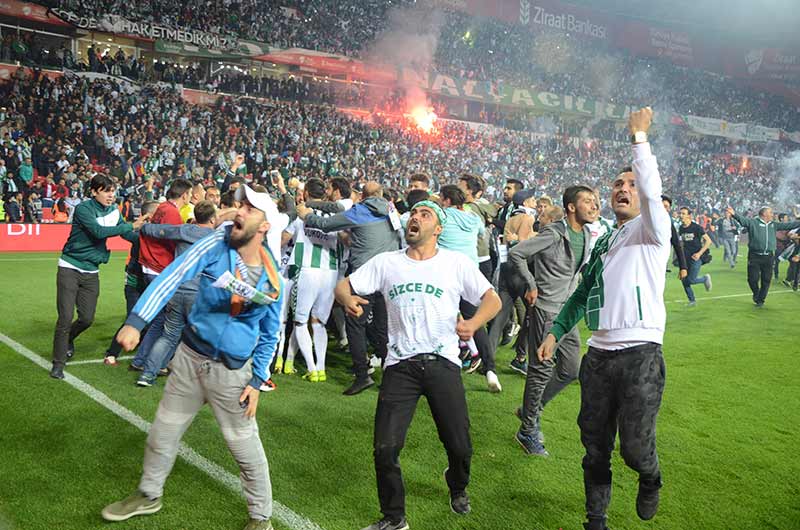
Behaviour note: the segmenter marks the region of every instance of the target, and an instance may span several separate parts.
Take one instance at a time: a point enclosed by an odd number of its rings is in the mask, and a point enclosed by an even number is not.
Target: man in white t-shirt
[[[500,310],[500,300],[475,263],[463,254],[439,248],[436,243],[446,220],[444,211],[433,201],[421,201],[414,206],[405,233],[408,249],[382,253],[372,258],[336,286],[336,298],[350,315],[358,318],[368,301],[361,297],[380,291],[386,301],[388,320],[388,350],[376,413],[374,439],[374,456],[379,500],[384,518],[363,530],[405,530],[409,528],[405,516],[405,491],[399,463],[399,456],[420,395],[426,397],[440,436],[448,455],[449,466],[444,473],[450,492],[450,506],[455,513],[466,514],[471,510],[466,490],[469,480],[472,449],[469,431],[469,421],[461,372],[458,340],[467,340]],[[460,299],[479,307],[470,320],[458,320]]]

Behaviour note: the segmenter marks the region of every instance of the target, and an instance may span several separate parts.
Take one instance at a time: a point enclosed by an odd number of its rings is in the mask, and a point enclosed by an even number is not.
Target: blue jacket
[[[400,249],[400,236],[393,228],[389,218],[390,210],[389,204],[385,199],[378,197],[370,197],[346,211],[332,216],[308,215],[305,220],[305,227],[321,230],[325,233],[342,230],[350,230],[350,244],[349,265],[352,272],[356,270],[374,256],[381,253]]]
[[[230,369],[240,369],[251,357],[253,376],[248,386],[258,389],[269,377],[269,368],[276,348],[281,321],[280,310],[283,293],[282,279],[277,275],[279,285],[272,285],[268,279],[267,274],[263,271],[256,288],[265,292],[280,292],[279,297],[275,302],[265,305],[250,303],[236,316],[231,316],[231,293],[212,284],[227,271],[235,273],[239,255],[227,244],[232,225],[225,225],[199,241],[165,268],[143,293],[125,323],[141,331],[158,313],[166,304],[181,284],[199,276],[200,282],[196,300],[187,319],[188,325],[184,328],[182,340],[192,349],[216,361],[221,361]],[[265,249],[277,272],[278,266],[269,250]]]
[[[140,234],[158,239],[175,240],[177,244],[175,254],[176,258],[184,253],[196,242],[211,234],[214,229],[193,224],[169,225],[171,224],[145,224],[140,229]],[[200,283],[200,279],[196,278],[182,284],[179,290],[183,293],[196,293]]]

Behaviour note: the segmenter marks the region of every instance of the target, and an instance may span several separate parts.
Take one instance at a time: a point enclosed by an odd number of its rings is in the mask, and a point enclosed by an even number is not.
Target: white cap
[[[274,223],[279,213],[277,206],[269,194],[265,192],[257,192],[245,184],[241,184],[234,194],[234,199],[242,202],[245,198],[254,207],[264,212],[267,222]]]

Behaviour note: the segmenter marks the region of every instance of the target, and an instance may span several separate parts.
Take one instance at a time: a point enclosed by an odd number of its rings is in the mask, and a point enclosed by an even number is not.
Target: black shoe
[[[461,515],[465,515],[471,512],[471,508],[469,498],[465,490],[460,492],[451,492],[450,497],[450,506],[452,511],[457,514]]]
[[[609,530],[604,521],[596,520],[592,520],[582,524],[585,530]]]
[[[388,518],[385,518],[361,530],[409,530],[409,526],[404,516],[401,519],[397,521],[393,521]]]
[[[523,375],[527,375],[528,365],[527,361],[524,359],[520,359],[516,357],[510,362],[510,368],[515,371]]]
[[[70,342],[68,346],[68,348],[66,352],[66,357],[68,360],[72,358],[74,354],[75,350],[74,343]]]
[[[534,435],[527,435],[517,431],[515,438],[528,456],[535,456],[548,457],[550,456],[543,443],[538,440],[538,433],[534,433]]]
[[[352,385],[343,392],[344,395],[355,395],[371,387],[375,384],[374,380],[370,376],[357,378]]]
[[[131,362],[128,367],[128,371],[137,372],[141,372],[145,369],[144,368],[143,366],[139,366]]]
[[[169,368],[163,368],[161,369],[160,369],[157,375],[157,376],[161,377],[165,377],[169,375],[171,372]]]
[[[656,515],[659,503],[659,496],[660,480],[658,486],[652,487],[644,484],[640,481],[636,503],[636,511],[640,519],[645,520],[650,520]]]
[[[783,280],[782,283],[783,285],[787,287],[787,288],[792,286],[792,284],[787,280]]]
[[[55,379],[63,380],[64,378],[63,366],[57,365],[54,364],[50,372],[49,373],[50,377],[54,378]]]

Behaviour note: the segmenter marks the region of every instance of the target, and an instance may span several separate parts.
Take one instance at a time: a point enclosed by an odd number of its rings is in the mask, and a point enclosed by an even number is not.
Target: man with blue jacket
[[[278,210],[267,193],[258,193],[243,185],[236,193],[236,199],[243,202],[232,223],[224,225],[197,243],[171,263],[145,291],[116,338],[128,352],[139,343],[141,329],[164,307],[181,284],[199,277],[198,292],[173,361],[162,399],[148,437],[141,480],[137,491],[127,498],[103,508],[102,517],[110,521],[121,521],[137,515],[151,514],[160,510],[164,483],[174,463],[182,436],[204,403],[209,403],[230,449],[241,470],[240,475],[250,517],[246,530],[271,530],[272,494],[267,462],[255,419],[260,387],[267,379],[279,332],[282,283],[278,267],[270,251],[261,244]]]

